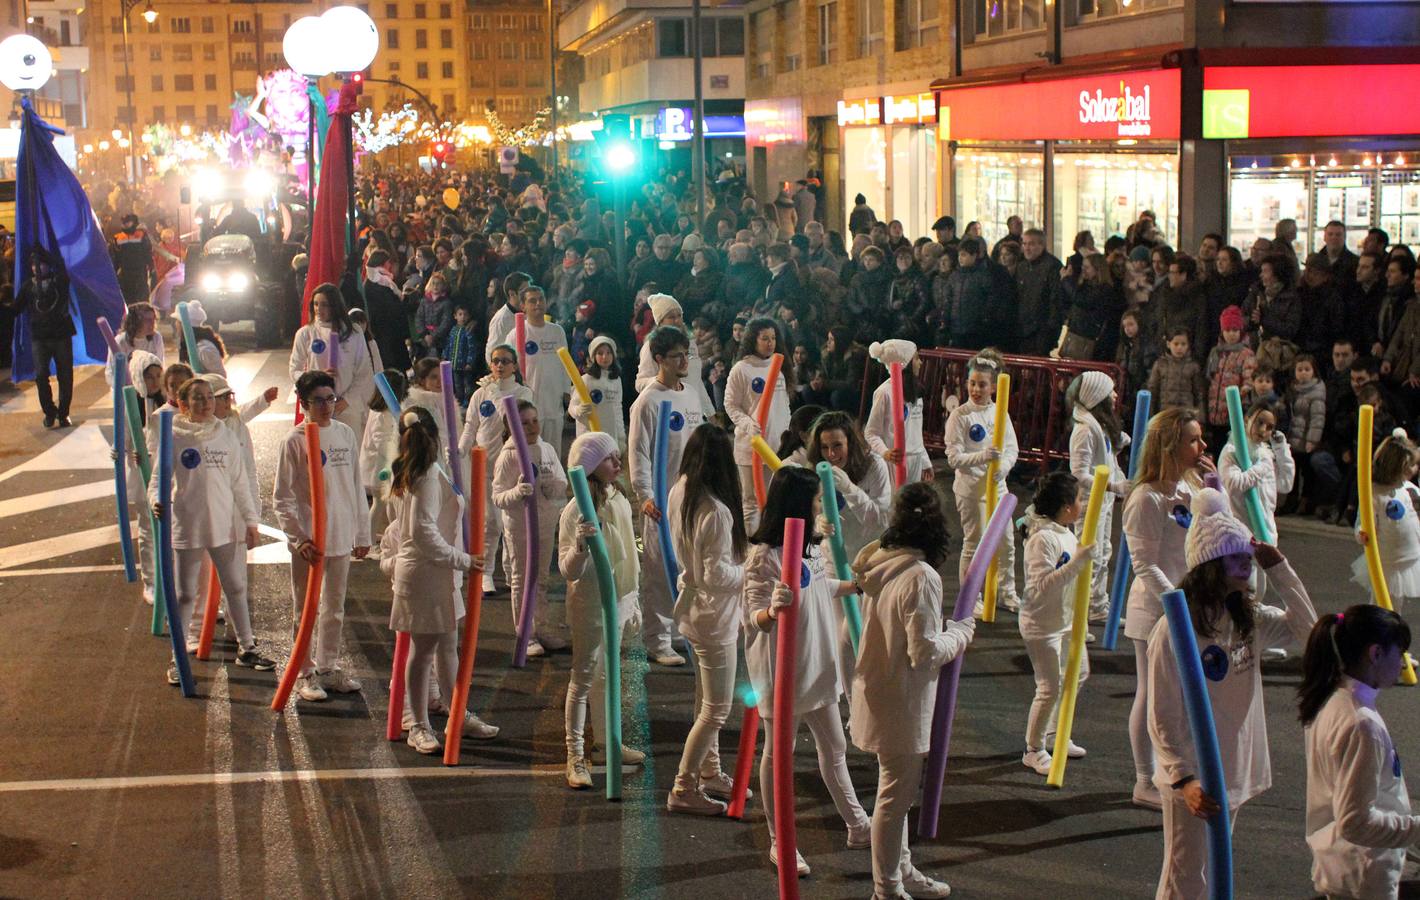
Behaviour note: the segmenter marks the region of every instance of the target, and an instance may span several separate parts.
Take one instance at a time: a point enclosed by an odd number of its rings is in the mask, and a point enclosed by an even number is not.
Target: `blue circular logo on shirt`
[[[529,339],[524,346],[525,353],[529,356],[536,355],[539,350],[539,346],[537,342]]]
[[[980,442],[985,439],[987,433],[985,427],[979,423],[971,425],[968,434],[969,438],[975,442]]]
[[[201,463],[201,452],[194,448],[188,448],[181,453],[180,458],[181,464],[189,470],[194,469]]]
[[[903,420],[905,421],[909,420],[911,416],[911,405],[905,402],[903,408],[903,414],[902,412]]]
[[[1181,527],[1186,528],[1190,527],[1192,520],[1192,516],[1187,506],[1178,503],[1171,512],[1171,518]]]
[[[318,354],[325,352],[327,346],[325,341],[319,338],[315,338],[311,344],[311,351]]]
[[[1385,513],[1388,518],[1395,521],[1403,519],[1405,514],[1404,507],[1400,500],[1396,499],[1390,499],[1385,506]]]
[[[1068,552],[1062,552],[1055,565],[1055,569],[1059,569],[1069,563],[1071,556]]]
[[[765,379],[761,377],[755,377],[751,382],[752,391],[757,394],[761,394],[765,387]]]
[[[669,424],[670,430],[677,432],[681,431],[685,424],[685,419],[682,413],[677,411],[670,414],[669,419]]]
[[[481,416],[485,418],[490,418],[494,416],[496,412],[496,405],[490,400],[483,400],[480,404],[478,409]]]
[[[800,585],[801,589],[806,589],[810,586],[811,575],[810,570],[806,563],[801,562],[800,577]]]
[[[1203,650],[1200,656],[1203,673],[1210,680],[1217,682],[1221,681],[1226,676],[1229,666],[1229,657],[1226,651],[1216,645],[1211,645]]]
[[[603,392],[599,389],[594,389],[590,391],[591,400],[595,404],[600,404],[604,398]]]
[[[325,451],[321,450],[321,464],[324,468],[327,462],[327,455]]]

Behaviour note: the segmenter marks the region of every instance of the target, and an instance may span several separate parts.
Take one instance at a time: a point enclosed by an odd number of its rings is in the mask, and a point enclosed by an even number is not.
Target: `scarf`
[[[366,276],[367,282],[373,282],[387,288],[396,293],[399,293],[399,289],[395,284],[392,278],[383,267],[366,266]]]

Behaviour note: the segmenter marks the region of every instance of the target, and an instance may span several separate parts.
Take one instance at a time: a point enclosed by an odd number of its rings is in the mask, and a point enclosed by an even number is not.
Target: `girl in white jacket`
[[[1082,502],[1079,479],[1066,472],[1055,472],[1043,479],[1027,517],[1029,533],[1024,549],[1026,588],[1019,612],[1018,624],[1034,673],[1035,691],[1028,716],[1022,764],[1041,775],[1049,775],[1059,696],[1067,661],[1074,586],[1081,569],[1098,554],[1096,545],[1081,546],[1072,528],[1080,517]],[[1089,675],[1088,653],[1084,654],[1078,681],[1082,685]],[[1082,758],[1086,752],[1071,740],[1067,752],[1071,758]]]
[[[1327,896],[1374,900],[1388,900],[1397,896],[1407,848],[1420,843],[1420,816],[1413,815],[1398,753],[1375,703],[1379,692],[1397,682],[1410,641],[1410,629],[1397,614],[1366,603],[1320,618],[1312,629],[1303,660],[1304,681],[1298,691],[1301,720],[1305,728],[1307,767],[1306,836],[1313,855],[1312,878],[1316,891]]]
[[[953,490],[963,530],[962,547],[959,562],[959,580],[963,580],[989,517],[985,505],[986,486],[985,479],[991,460],[997,460],[997,497],[1005,496],[1006,478],[1018,459],[1019,451],[1013,426],[1007,416],[1002,449],[992,445],[996,408],[994,400],[997,378],[1004,370],[1004,363],[996,351],[988,348],[980,352],[968,363],[967,400],[952,410],[945,426],[945,447],[948,464],[955,470]],[[1004,542],[998,555],[998,604],[1007,610],[1016,611],[1019,606],[1015,584],[1015,553],[1013,538]]]
[[[125,449],[126,455],[128,502],[142,506],[146,501],[147,487],[143,482],[136,449],[140,442],[146,447],[148,443],[146,423],[156,409],[164,404],[162,364],[158,357],[144,350],[136,350],[131,354],[128,364],[130,382],[136,387],[139,398],[140,417],[145,426],[142,434],[127,433],[128,445]],[[138,517],[138,534],[139,568],[145,602],[149,605],[154,604],[157,588],[154,565],[155,555],[155,540],[146,511],[140,510]],[[184,381],[191,376],[183,375]]]
[[[198,356],[198,364],[203,374],[212,373],[226,376],[225,361],[227,354],[224,343],[216,331],[207,325],[207,315],[199,300],[187,301],[189,313],[189,321],[192,327]],[[192,362],[188,357],[188,348],[185,340],[179,340],[179,360],[186,363]]]
[[[867,545],[858,555],[852,568],[863,589],[863,629],[857,668],[852,684],[849,728],[855,746],[877,755],[879,768],[877,797],[870,827],[875,898],[937,898],[949,896],[950,888],[913,867],[907,841],[908,811],[918,796],[924,757],[930,748],[930,732],[940,668],[963,653],[974,637],[975,619],[942,621],[943,593],[939,569],[948,556],[948,531],[938,495],[928,484],[910,483],[898,493],[891,524],[880,541]]]
[[[817,546],[821,537],[805,527],[801,587],[796,619],[798,635],[793,734],[801,721],[808,724],[817,750],[819,771],[848,830],[847,843],[851,849],[870,846],[871,825],[857,798],[846,765],[846,743],[838,704],[843,691],[838,660],[836,622],[842,596],[856,592],[853,582],[835,580]],[[751,546],[745,566],[744,615],[747,666],[765,727],[765,742],[759,768],[760,783],[770,837],[770,861],[777,866],[778,858],[774,835],[772,696],[777,653],[775,631],[780,612],[793,604],[791,590],[781,580],[784,521],[796,517],[808,523],[816,522],[821,511],[816,476],[810,469],[786,466],[773,474],[759,528],[749,539]],[[809,875],[809,867],[800,854],[795,861],[801,877]]]
[[[584,406],[579,395],[573,390],[569,400],[568,415],[576,421],[576,432],[579,436],[590,429],[591,412],[595,411],[602,430],[611,435],[620,447],[625,448],[627,440],[625,411],[622,400],[623,396],[622,372],[618,361],[616,343],[609,337],[603,335],[591,339],[583,372],[583,378],[592,400],[592,406]]]
[[[307,370],[327,371],[335,379],[337,402],[335,417],[349,427],[355,435],[362,436],[371,398],[375,391],[374,372],[365,336],[352,322],[338,287],[330,282],[316,287],[311,300],[310,321],[296,332],[287,370],[293,383]]]
[[[393,601],[389,628],[410,634],[410,650],[406,672],[406,718],[409,722],[407,745],[424,755],[440,753],[442,746],[429,721],[430,673],[436,671],[442,697],[452,697],[458,668],[457,633],[465,612],[460,572],[477,571],[480,562],[462,550],[461,524],[465,508],[463,499],[454,493],[450,477],[436,462],[443,453],[432,417],[418,408],[401,414],[400,452],[392,464],[391,489],[392,520],[384,538],[381,568],[393,578]],[[500,730],[466,711],[463,735],[481,740],[493,739]]]
[[[1178,586],[1186,595],[1218,739],[1229,810],[1225,810],[1201,788],[1195,746],[1183,697],[1169,623],[1161,617],[1154,625],[1146,647],[1149,676],[1149,733],[1158,761],[1153,780],[1163,797],[1164,858],[1156,899],[1207,897],[1207,832],[1204,820],[1215,815],[1235,816],[1243,804],[1272,786],[1260,668],[1260,648],[1306,640],[1317,616],[1299,578],[1275,546],[1253,543],[1247,527],[1232,515],[1226,496],[1208,487],[1193,498],[1186,548],[1187,572]],[[1285,610],[1258,604],[1249,584],[1255,554],[1285,605]]]
[[[1112,517],[1115,501],[1127,492],[1128,483],[1118,461],[1118,453],[1130,443],[1130,437],[1123,433],[1115,407],[1117,396],[1113,380],[1103,372],[1084,372],[1073,386],[1073,427],[1070,439],[1070,471],[1081,485],[1091,485],[1096,465],[1109,467],[1108,495],[1101,506],[1091,584],[1090,621],[1102,621],[1107,618],[1109,606],[1110,561],[1112,544]]]
[[[178,390],[179,412],[173,419],[173,444],[172,535],[179,620],[168,624],[174,632],[186,635],[188,652],[195,650],[197,639],[192,615],[198,595],[205,589],[203,559],[210,559],[226,595],[240,649],[236,664],[264,671],[273,669],[275,662],[259,653],[251,628],[247,589],[246,550],[256,546],[259,517],[246,483],[247,474],[235,436],[215,418],[211,385],[199,378],[191,378]],[[148,487],[148,497],[158,514],[159,479],[154,477]],[[166,677],[170,684],[179,684],[176,664],[170,666]],[[158,444],[156,432],[149,445],[150,458],[157,460]]]
[[[157,313],[153,306],[146,302],[138,302],[128,306],[123,318],[121,329],[115,336],[119,349],[131,360],[136,352],[142,351],[154,355],[161,365],[165,357],[165,347],[163,337],[157,330]],[[111,386],[114,375],[111,352],[105,367],[105,378]]]
[[[906,410],[896,413],[905,417],[905,449],[895,448],[895,424],[892,418],[892,388],[890,379],[883,382],[874,391],[864,434],[870,449],[892,466],[906,453],[908,482],[922,481],[931,482],[935,476],[923,439],[924,406],[916,376],[922,365],[915,344],[911,341],[895,339],[880,343],[875,342],[869,346],[869,355],[885,365],[900,362],[903,366],[903,391]]]
[[[439,457],[439,464],[444,467],[446,475],[452,478],[448,453],[448,425],[445,421],[439,360],[432,357],[423,357],[413,363],[409,388],[402,408],[406,410],[414,406],[423,408],[436,424],[442,452]]]
[[[1123,634],[1133,642],[1136,668],[1136,692],[1129,719],[1129,731],[1136,772],[1133,804],[1159,810],[1161,800],[1152,780],[1156,763],[1148,732],[1150,673],[1147,658],[1147,643],[1156,623],[1162,618],[1161,595],[1175,588],[1187,570],[1184,560],[1184,544],[1191,518],[1190,505],[1193,495],[1201,486],[1201,475],[1215,471],[1203,439],[1201,423],[1192,409],[1174,408],[1159,413],[1150,420],[1136,477],[1125,502],[1123,525],[1135,576],[1129,595]]]
[[[388,409],[383,394],[377,391],[370,401],[370,411],[361,440],[360,455],[361,480],[371,504],[369,512],[370,528],[373,542],[372,549],[380,547],[382,535],[389,521],[390,511],[388,502],[392,462],[398,453],[399,429],[395,418]],[[408,382],[402,373],[389,368],[383,372],[397,400],[403,403],[408,393]]]
[[[559,634],[548,609],[546,583],[548,568],[553,558],[558,517],[568,495],[568,481],[556,449],[542,439],[538,409],[533,402],[524,400],[518,403],[520,420],[525,434],[536,475],[532,485],[524,480],[515,442],[509,436],[495,461],[492,489],[494,505],[504,512],[504,539],[507,555],[511,561],[510,586],[514,626],[519,623],[524,579],[533,578],[536,586],[533,636],[529,642],[527,656],[531,658],[566,648],[567,642]],[[536,495],[539,535],[537,560],[527,559],[524,501]]]
[[[598,529],[582,519],[575,498],[562,509],[559,524],[558,566],[566,582],[567,618],[572,630],[572,662],[564,709],[564,720],[567,757],[566,781],[572,789],[592,787],[585,734],[590,706],[592,728],[604,736],[606,659],[600,588],[588,543]],[[617,628],[623,624],[622,610],[636,609],[639,573],[631,505],[617,483],[622,469],[616,440],[604,432],[590,432],[576,437],[569,451],[569,464],[585,469],[612,568],[618,603]],[[622,764],[637,765],[645,761],[643,752],[622,746]],[[620,666],[620,659],[609,663]]]
[[[1367,523],[1358,518],[1356,528],[1358,542],[1364,546],[1372,538],[1379,542],[1379,550],[1394,611],[1402,615],[1407,598],[1420,597],[1420,518],[1417,514],[1417,506],[1420,502],[1420,488],[1413,482],[1420,468],[1420,451],[1400,427],[1375,450],[1372,472],[1373,492],[1373,521]],[[1363,553],[1353,564],[1353,580],[1369,591],[1371,587]]]
[[[499,344],[489,354],[491,374],[470,397],[459,442],[460,460],[467,459],[474,444],[485,449],[489,461],[495,464],[507,435],[502,402],[504,396],[513,395],[521,402],[533,403],[533,394],[518,375],[517,353],[511,344]],[[485,550],[482,574],[484,591],[490,593],[496,589],[493,578],[505,522],[502,511],[493,502],[493,473],[495,465],[486,466],[485,507]],[[511,580],[511,572],[504,572]]]
[[[1277,418],[1274,408],[1266,402],[1257,402],[1249,409],[1244,421],[1252,464],[1245,473],[1240,468],[1235,449],[1230,439],[1220,452],[1217,466],[1222,485],[1230,500],[1235,515],[1240,521],[1248,522],[1246,494],[1251,487],[1258,490],[1262,509],[1270,534],[1278,535],[1275,513],[1278,497],[1290,494],[1295,476],[1295,465],[1286,435],[1276,430]],[[1266,593],[1258,589],[1259,597]]]
[[[716,424],[705,424],[691,434],[682,459],[681,476],[669,493],[668,506],[674,550],[682,567],[674,619],[680,631],[689,640],[697,670],[697,713],[684,747],[675,784],[667,799],[668,811],[718,816],[727,808],[720,800],[731,795],[733,782],[720,768],[718,736],[730,713],[734,699],[740,607],[747,542],[730,436]]]
[[[724,402],[725,411],[734,426],[734,460],[738,468],[745,526],[752,531],[757,524],[759,512],[753,486],[753,466],[758,458],[751,445],[751,438],[779,435],[788,425],[790,416],[789,403],[789,369],[782,367],[773,386],[766,383],[771,356],[785,351],[778,327],[772,319],[760,317],[751,320],[746,326],[741,347],[742,356],[734,365],[727,378]],[[766,391],[771,393],[768,420],[762,430],[757,418],[760,404]]]

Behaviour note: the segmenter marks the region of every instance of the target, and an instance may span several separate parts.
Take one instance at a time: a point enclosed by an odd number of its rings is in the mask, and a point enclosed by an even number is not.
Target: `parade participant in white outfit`
[[[179,411],[179,391],[183,384],[194,377],[194,371],[185,363],[173,363],[166,366],[163,370],[161,382],[162,386],[162,400],[155,403],[151,395],[148,404],[143,404],[149,408],[144,427],[144,440],[150,447],[156,442],[158,435],[158,413],[165,410]],[[149,454],[153,464],[153,471],[157,472],[157,459]]]
[[[556,451],[542,436],[538,409],[531,400],[518,402],[519,416],[536,473],[535,484],[524,481],[515,441],[508,437],[494,463],[492,487],[493,504],[503,512],[505,559],[510,562],[509,582],[514,626],[520,621],[525,579],[534,578],[536,582],[533,637],[529,639],[528,658],[543,656],[544,652],[565,649],[568,644],[548,606],[547,593],[548,569],[554,557],[558,517],[568,496],[568,480]],[[538,519],[538,560],[527,559],[524,500],[536,496]]]
[[[390,629],[410,634],[410,651],[406,671],[405,727],[408,731],[407,744],[421,754],[438,754],[443,747],[430,723],[431,671],[436,672],[441,695],[452,698],[458,670],[457,633],[465,612],[460,572],[476,572],[479,562],[461,549],[461,527],[465,508],[463,498],[456,495],[446,470],[436,462],[444,453],[432,417],[419,407],[402,413],[400,447],[391,469],[391,522],[382,541],[381,568],[394,581]],[[499,729],[482,721],[470,708],[465,714],[463,736],[487,741],[497,736]]]
[[[369,519],[358,467],[358,442],[351,428],[333,417],[337,399],[334,380],[327,372],[316,370],[300,374],[295,387],[305,417],[319,426],[326,511],[325,546],[319,549],[312,541],[313,525],[304,425],[293,428],[284,441],[278,458],[273,499],[278,522],[286,535],[291,551],[291,583],[294,626],[299,624],[310,567],[323,552],[324,570],[311,656],[299,662],[301,679],[300,698],[312,702],[326,700],[328,691],[348,693],[361,691],[361,684],[340,668],[340,649],[350,558],[363,559],[370,549]]]
[[[574,390],[569,398],[568,414],[576,423],[576,432],[579,436],[589,430],[591,414],[594,410],[603,431],[611,435],[619,447],[625,448],[627,439],[623,395],[622,373],[617,357],[617,346],[611,338],[603,335],[593,338],[589,346],[586,363],[583,368],[583,378],[592,400],[592,407],[586,406]]]
[[[321,370],[331,375],[335,382],[337,400],[335,418],[347,425],[358,438],[362,436],[370,400],[375,391],[374,372],[366,340],[351,320],[338,287],[330,282],[316,287],[311,300],[310,321],[299,329],[294,338],[287,371],[294,383],[304,371]],[[331,366],[332,356],[336,364]]]
[[[567,584],[567,618],[571,627],[572,663],[564,707],[564,723],[567,754],[566,783],[575,790],[592,787],[585,733],[587,726],[604,735],[606,660],[600,589],[588,542],[598,530],[581,517],[575,498],[563,507],[558,524],[558,567]],[[616,440],[604,432],[589,432],[577,437],[569,449],[568,465],[584,468],[612,568],[618,605],[617,626],[637,607],[638,567],[631,505],[619,487],[621,464]],[[645,753],[623,745],[622,764],[635,766],[644,762]]]
[[[895,424],[891,417],[892,385],[887,379],[874,390],[871,407],[864,430],[864,436],[871,451],[892,466],[906,453],[908,482],[933,481],[935,475],[923,439],[924,404],[916,378],[922,364],[915,343],[906,340],[895,339],[882,342],[873,342],[869,348],[869,355],[885,366],[899,362],[903,367],[903,392],[907,410],[896,413],[905,416],[905,451],[895,447]]]
[[[738,468],[745,527],[752,530],[757,526],[759,511],[753,487],[753,467],[760,464],[751,444],[751,438],[758,436],[770,442],[787,428],[790,419],[791,367],[782,367],[773,385],[766,384],[771,358],[776,352],[787,356],[779,328],[771,318],[754,318],[746,325],[741,346],[742,355],[728,374],[724,398],[724,409],[734,426],[733,458]],[[766,427],[761,429],[757,417],[765,390],[772,391]]]
[[[1074,423],[1070,438],[1070,471],[1081,485],[1091,485],[1095,468],[1102,464],[1109,469],[1108,494],[1100,506],[1094,569],[1092,573],[1090,603],[1090,622],[1102,622],[1108,617],[1113,512],[1115,501],[1127,493],[1128,481],[1118,462],[1118,452],[1129,444],[1131,438],[1124,433],[1115,406],[1117,397],[1113,380],[1102,372],[1091,371],[1082,374],[1074,385],[1072,415]]]
[[[1207,487],[1193,497],[1186,547],[1187,572],[1178,586],[1186,595],[1218,739],[1228,805],[1225,811],[1203,789],[1168,620],[1156,621],[1148,641],[1149,695],[1149,732],[1158,761],[1153,780],[1164,798],[1164,858],[1156,899],[1207,897],[1208,839],[1204,820],[1218,814],[1235,817],[1243,804],[1270,788],[1272,781],[1261,680],[1260,649],[1293,641],[1304,644],[1317,617],[1304,586],[1280,552],[1273,546],[1253,543],[1247,527],[1232,515],[1227,498],[1219,491]],[[1249,583],[1255,553],[1257,562],[1265,568],[1286,610],[1259,605]]]
[[[490,319],[487,333],[490,337],[488,348],[489,357],[498,344],[493,338],[513,332],[516,313],[523,311],[521,296],[522,289],[533,282],[529,275],[521,272],[513,272],[503,278],[500,284],[496,279],[490,282],[490,298],[501,302]]]
[[[1321,617],[1313,627],[1303,659],[1303,682],[1298,691],[1300,716],[1305,732],[1307,767],[1306,834],[1313,858],[1312,879],[1315,889],[1328,897],[1385,900],[1397,897],[1408,848],[1420,843],[1420,816],[1413,816],[1398,752],[1376,705],[1378,692],[1397,683],[1411,639],[1409,626],[1395,613],[1367,603]]]
[[[732,779],[722,771],[718,750],[719,733],[730,715],[734,699],[745,556],[748,548],[744,522],[737,513],[741,506],[730,435],[717,425],[708,422],[691,433],[683,455],[680,477],[669,493],[667,514],[671,522],[673,547],[682,567],[675,616],[679,630],[689,640],[697,669],[697,700],[694,724],[687,736],[674,786],[666,798],[668,811],[707,815],[723,814],[733,789]]]
[[[1407,599],[1420,597],[1420,518],[1417,514],[1417,505],[1420,501],[1420,489],[1413,481],[1420,469],[1420,451],[1401,428],[1396,428],[1391,436],[1382,441],[1374,454],[1372,472],[1373,494],[1373,521],[1367,523],[1358,518],[1356,526],[1357,541],[1363,546],[1373,537],[1377,540],[1393,610],[1402,616]],[[1371,587],[1364,552],[1353,564],[1353,580],[1369,592]]]
[[[383,533],[389,521],[390,509],[388,504],[392,461],[398,455],[399,433],[397,422],[388,410],[383,394],[377,392],[372,398],[363,436],[361,440],[360,461],[361,482],[371,503],[369,514],[372,543],[371,557],[377,555]],[[401,407],[408,394],[408,382],[403,374],[392,369],[383,372]]]
[[[212,373],[226,376],[225,362],[226,354],[225,345],[215,330],[206,325],[207,317],[205,310],[198,300],[188,301],[189,321],[193,329],[195,342],[197,347],[198,362],[203,373]],[[179,347],[179,361],[189,363],[186,341],[182,340]]]
[[[1153,782],[1155,759],[1149,736],[1150,669],[1147,657],[1147,643],[1156,623],[1164,616],[1160,596],[1176,587],[1186,572],[1184,546],[1192,516],[1190,505],[1204,474],[1217,471],[1206,452],[1201,423],[1193,409],[1171,408],[1155,415],[1149,423],[1138,469],[1125,502],[1122,526],[1128,542],[1135,577],[1128,596],[1124,633],[1133,643],[1136,663],[1136,691],[1128,724],[1136,778],[1131,802],[1140,807],[1159,809],[1161,801]]]
[[[684,376],[686,384],[698,396],[701,414],[707,419],[716,412],[705,386],[703,375],[703,361],[699,355],[697,344],[686,331],[683,310],[678,301],[669,294],[659,293],[650,295],[647,299],[656,328],[673,327],[687,333],[688,345],[687,369]],[[635,382],[635,388],[638,394],[646,390],[647,385],[656,379],[659,370],[650,346],[650,335],[641,345]]]
[[[439,359],[431,357],[424,357],[415,361],[412,367],[412,375],[403,408],[407,409],[413,406],[419,406],[429,413],[437,426],[442,447],[448,448],[448,427],[445,419],[442,395],[442,383]],[[439,458],[439,464],[444,467],[446,473],[452,479],[447,450]]]
[[[128,492],[128,501],[132,504],[145,504],[147,493],[138,464],[137,443],[148,445],[146,421],[165,402],[162,389],[163,369],[158,357],[144,350],[137,350],[130,356],[128,366],[130,382],[135,386],[140,397],[139,408],[144,427],[143,434],[128,434],[126,485]],[[146,604],[153,605],[158,587],[154,565],[156,547],[150,518],[145,511],[138,514],[138,558],[143,594]],[[182,381],[192,376],[183,373]]]
[[[985,508],[986,476],[990,461],[997,460],[997,498],[1007,493],[1006,478],[1018,459],[1019,451],[1013,425],[1007,416],[1002,449],[998,450],[992,444],[996,407],[994,400],[997,379],[1005,367],[999,353],[988,348],[978,353],[968,364],[968,400],[952,410],[945,426],[945,445],[947,461],[954,470],[953,491],[963,530],[962,549],[959,561],[959,580],[964,580],[989,516]],[[997,560],[999,607],[1015,612],[1019,606],[1015,585],[1015,561],[1014,538],[1002,543]]]
[[[163,337],[157,330],[157,312],[151,304],[144,302],[139,302],[128,306],[122,321],[121,329],[115,336],[119,349],[131,360],[136,352],[145,352],[156,357],[161,365],[165,357],[165,347]],[[111,352],[105,367],[105,379],[112,386],[114,376]]]
[[[485,449],[487,455],[485,501],[485,550],[482,568],[483,590],[490,593],[496,590],[493,577],[505,524],[502,510],[493,503],[493,478],[495,465],[507,435],[501,399],[509,395],[516,396],[520,402],[533,403],[533,395],[518,373],[517,352],[510,343],[496,345],[488,355],[491,373],[470,397],[459,442],[460,460],[467,459],[474,444]],[[511,581],[511,572],[505,564],[505,574]]]
[[[569,378],[556,351],[569,345],[562,326],[546,319],[547,300],[542,288],[529,284],[521,293],[525,318],[525,346],[517,349],[526,356],[525,381],[533,395],[539,418],[548,426],[543,438],[560,460],[562,453],[562,435],[567,396],[571,389]],[[497,339],[500,344],[516,345],[516,331],[511,327]]]
[[[236,406],[234,392],[223,375],[205,374],[200,377],[212,387],[215,403],[214,414],[237,438],[248,473],[248,482],[254,506],[259,512],[261,505],[254,447],[248,424],[268,409],[279,395],[279,389],[273,386],[242,404]]]
[[[1082,567],[1097,556],[1097,546],[1080,546],[1072,527],[1080,517],[1083,500],[1078,478],[1066,472],[1055,472],[1042,480],[1027,516],[1029,535],[1023,550],[1026,584],[1020,607],[1018,624],[1034,674],[1035,691],[1028,715],[1022,764],[1041,775],[1049,775],[1060,692],[1067,660],[1068,638],[1071,628],[1074,584]],[[1084,653],[1078,681],[1083,684],[1089,673],[1088,653]],[[1067,756],[1081,759],[1086,752],[1071,740]]]
[[[654,330],[646,341],[658,368],[657,376],[642,389],[631,408],[628,451],[633,492],[641,505],[643,550],[640,581],[641,587],[643,640],[651,661],[664,666],[685,665],[685,659],[674,648],[674,601],[664,565],[658,524],[661,514],[654,503],[654,446],[661,401],[669,400],[672,404],[666,455],[668,480],[680,471],[685,440],[704,422],[703,408],[693,387],[686,379],[691,341],[679,327],[667,327]]]
[[[275,667],[275,662],[259,653],[251,628],[247,589],[246,550],[257,545],[259,516],[246,484],[247,474],[236,439],[214,416],[211,386],[201,379],[191,378],[178,390],[179,414],[173,417],[173,441],[172,534],[179,621],[168,623],[171,630],[186,637],[188,653],[195,651],[198,637],[192,626],[194,605],[207,586],[203,583],[204,559],[210,559],[226,595],[240,649],[236,664],[265,671]],[[148,499],[160,517],[158,477],[149,483]],[[167,671],[168,684],[179,684],[175,662]],[[150,458],[157,460],[158,442],[156,434],[149,444]]]
[[[812,526],[805,528],[797,622],[798,634],[792,733],[797,733],[800,721],[808,724],[817,752],[819,771],[839,813],[848,827],[847,846],[854,849],[867,848],[871,841],[871,825],[856,796],[846,764],[846,741],[838,703],[844,689],[840,676],[834,608],[841,606],[841,597],[857,590],[852,582],[833,579],[817,546],[821,537]],[[777,652],[775,631],[780,613],[794,603],[790,588],[780,580],[785,519],[798,518],[813,524],[821,515],[817,476],[809,469],[787,466],[772,475],[759,528],[751,537],[749,554],[744,567],[743,617],[747,666],[765,728],[764,746],[758,772],[770,839],[770,863],[779,864],[775,842],[772,755],[775,751],[772,701]],[[809,867],[800,854],[795,861],[800,877],[809,875]]]
[[[849,731],[856,747],[876,755],[879,767],[877,797],[870,827],[875,898],[939,898],[949,896],[951,887],[920,872],[912,864],[907,838],[909,810],[918,796],[924,758],[929,749],[940,667],[961,655],[974,637],[975,619],[942,622],[943,592],[939,569],[948,557],[948,531],[938,495],[929,485],[913,482],[902,488],[895,502],[892,522],[879,542],[868,544],[855,558],[852,571],[863,589],[863,630],[858,664],[851,688]]]

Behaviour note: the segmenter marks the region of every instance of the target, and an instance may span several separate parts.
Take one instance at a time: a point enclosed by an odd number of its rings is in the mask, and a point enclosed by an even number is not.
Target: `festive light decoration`
[[[551,117],[551,108],[542,108],[527,125],[514,129],[503,123],[496,110],[491,108],[484,112],[494,139],[501,146],[531,146],[544,144],[552,137],[545,124]]]

